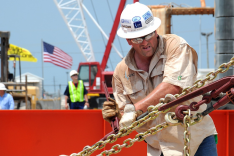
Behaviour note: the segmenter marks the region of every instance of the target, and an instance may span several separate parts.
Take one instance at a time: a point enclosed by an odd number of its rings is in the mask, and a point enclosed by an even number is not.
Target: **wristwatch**
[[[90,103],[87,101],[85,101],[85,103]]]

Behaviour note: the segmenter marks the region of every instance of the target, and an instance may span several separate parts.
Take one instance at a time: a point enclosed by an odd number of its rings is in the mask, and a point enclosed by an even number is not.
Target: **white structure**
[[[207,67],[207,69],[205,68],[201,69],[198,69],[197,80],[201,79],[205,79],[207,74],[211,72],[214,72],[215,70],[211,68],[208,69]],[[208,83],[210,83],[214,81],[216,80],[214,80],[210,82]],[[206,84],[208,84],[207,82]]]
[[[82,8],[81,9],[82,1],[80,0],[54,0],[54,1],[60,12],[72,35],[81,51],[87,62],[90,62],[95,61],[95,57],[94,56],[90,38],[88,32],[86,24],[85,19]]]
[[[28,86],[37,86],[39,89],[39,96],[38,98],[42,97],[42,84],[43,78],[42,78],[31,73],[28,72],[21,75],[21,82],[25,82],[25,77],[27,74],[27,78]],[[16,82],[20,82],[20,76],[16,76],[15,79]]]

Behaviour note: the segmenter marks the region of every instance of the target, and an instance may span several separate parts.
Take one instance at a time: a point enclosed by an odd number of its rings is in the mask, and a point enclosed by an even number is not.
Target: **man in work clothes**
[[[136,120],[137,115],[147,111],[148,106],[158,104],[160,99],[169,94],[175,99],[172,95],[181,93],[182,89],[192,85],[196,81],[197,71],[197,52],[182,38],[173,34],[169,34],[161,36],[157,34],[156,29],[161,25],[161,20],[153,15],[150,9],[146,6],[137,2],[126,6],[122,13],[120,18],[121,26],[117,33],[120,37],[125,38],[132,47],[125,58],[118,64],[114,72],[112,82],[113,92],[116,102],[111,100],[104,102],[102,113],[105,120],[110,121],[113,116],[118,116],[120,120],[120,127],[126,127]],[[179,125],[177,126],[170,126],[154,135],[150,136],[145,139],[147,143],[147,156],[179,156],[183,155],[184,142],[183,138],[184,130],[183,126]],[[215,136],[217,133],[213,121],[209,115],[206,115],[200,123],[192,126],[190,130],[191,134],[190,144],[191,156],[217,156],[217,150],[215,142]],[[155,119],[150,121],[136,130],[139,134],[157,125],[165,122],[165,113],[160,115]],[[192,102],[197,102],[201,100],[200,96],[180,104],[188,105]],[[196,112],[203,112],[206,108],[205,104],[197,111],[192,111],[191,114],[196,114]],[[173,106],[170,111],[174,113],[175,109]]]
[[[6,89],[7,90],[4,84],[2,83],[0,83],[0,109],[5,110],[13,110],[14,108],[14,102],[13,98],[11,94],[6,93]]]
[[[71,102],[70,105],[70,109],[84,109],[84,105],[85,106],[89,107],[89,104],[87,94],[88,92],[85,87],[82,80],[78,80],[78,72],[76,70],[72,70],[70,73],[70,78],[71,76],[72,81],[69,81],[65,91],[64,93],[65,97],[65,108],[68,109],[68,105],[67,101],[69,97]]]

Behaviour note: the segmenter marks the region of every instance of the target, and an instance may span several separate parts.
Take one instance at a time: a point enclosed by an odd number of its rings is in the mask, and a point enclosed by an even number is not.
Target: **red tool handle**
[[[110,96],[105,82],[103,81],[102,83],[103,85],[106,98],[107,102],[108,101],[110,100],[108,99]]]
[[[119,122],[117,117],[113,117],[112,122],[111,120],[111,125],[113,129],[113,131],[106,135],[103,139],[105,139],[111,134],[115,134],[113,133],[117,134],[119,130]],[[105,94],[107,101],[110,101],[108,99],[110,96],[105,82],[103,81],[102,83],[104,88]]]

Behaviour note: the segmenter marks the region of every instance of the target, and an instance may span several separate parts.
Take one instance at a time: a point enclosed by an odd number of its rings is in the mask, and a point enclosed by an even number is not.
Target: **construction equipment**
[[[21,80],[21,65],[20,56],[18,55],[7,55],[7,52],[9,48],[9,44],[10,32],[4,32],[0,31],[1,43],[1,83],[6,84],[4,85],[8,88],[7,92],[10,92],[13,97],[14,100],[17,104],[16,109],[20,109],[22,101],[23,102],[25,103],[25,109],[36,109],[36,105],[38,105],[37,109],[38,108],[40,108],[39,104],[37,104],[37,95],[39,90],[38,87],[34,86],[28,86],[27,79],[27,75],[25,78],[25,83],[22,83]],[[12,57],[14,57],[14,74],[9,73],[8,66],[8,59]],[[18,83],[15,82],[16,64],[16,58],[18,58],[19,62],[19,68],[20,78],[20,82]]]
[[[84,63],[80,63],[78,69],[79,75],[79,79],[83,80],[84,84],[88,90],[89,93],[88,94],[90,106],[91,110],[93,108],[102,108],[102,104],[105,100],[106,102],[105,94],[103,86],[101,82],[104,81],[106,82],[107,88],[109,92],[111,97],[113,98],[113,92],[111,83],[113,74],[113,72],[105,71],[104,72],[105,68],[102,67],[99,62],[82,62]]]
[[[171,34],[171,19],[172,15],[214,15],[214,8],[202,7],[182,7],[174,3],[166,5],[154,5],[148,6],[151,10],[154,16],[160,18],[161,20],[161,24],[159,28],[157,29],[157,33],[161,35],[167,34]]]

